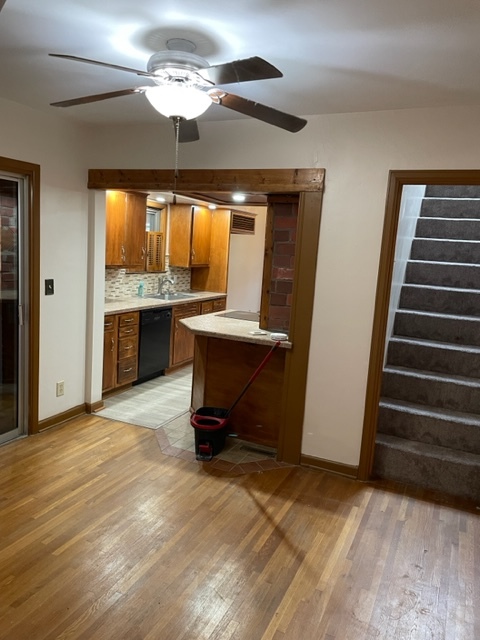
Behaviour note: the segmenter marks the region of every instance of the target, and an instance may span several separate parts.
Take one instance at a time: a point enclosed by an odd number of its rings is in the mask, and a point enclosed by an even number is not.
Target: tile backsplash
[[[106,268],[105,273],[105,298],[116,299],[120,299],[137,295],[138,286],[141,281],[144,283],[144,295],[154,294],[158,292],[159,284],[162,277],[175,278],[175,285],[165,284],[165,291],[168,287],[170,291],[181,291],[190,289],[191,283],[191,274],[190,269],[186,268],[172,267],[168,267],[168,255],[166,258],[167,267],[165,272],[149,273],[145,272],[139,273],[129,273],[124,269]]]

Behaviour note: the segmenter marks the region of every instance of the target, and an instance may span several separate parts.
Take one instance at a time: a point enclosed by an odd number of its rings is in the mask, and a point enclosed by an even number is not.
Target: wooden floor
[[[206,465],[162,455],[153,431],[90,416],[0,448],[0,640],[364,640],[387,639],[432,640],[472,640],[480,638],[480,520],[477,512],[389,488],[378,488],[318,471],[294,467],[232,477]]]

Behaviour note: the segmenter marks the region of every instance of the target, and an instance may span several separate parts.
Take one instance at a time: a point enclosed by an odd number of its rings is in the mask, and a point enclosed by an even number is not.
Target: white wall
[[[406,185],[403,189],[400,207],[392,280],[386,336],[385,355],[388,347],[388,341],[393,332],[395,314],[398,308],[402,286],[405,280],[405,275],[407,264],[411,251],[412,241],[415,235],[417,221],[420,214],[422,202],[426,189],[426,185]]]
[[[358,464],[360,447],[375,294],[388,175],[390,169],[480,169],[480,108],[468,107],[331,115],[310,117],[306,129],[293,135],[245,118],[234,122],[200,123],[201,141],[180,146],[180,168],[275,168],[320,166],[327,169],[316,279],[314,312],[302,452],[308,455],[352,465]],[[81,357],[85,336],[86,271],[85,267],[88,211],[85,165],[94,168],[173,168],[174,148],[170,123],[153,131],[151,127],[98,127],[80,133],[64,123],[0,101],[1,155],[42,164],[42,261],[40,278],[55,277],[58,293],[47,303],[42,296],[41,319],[41,418],[77,405],[84,397],[84,364]],[[54,398],[54,381],[65,378],[65,398]],[[82,163],[82,144],[89,143],[87,164]]]
[[[88,201],[87,176],[82,130],[57,116],[33,111],[15,103],[0,100],[0,125],[1,155],[8,158],[39,164],[41,173],[40,272],[38,276],[42,284],[47,277],[55,280],[55,295],[46,297],[43,293],[43,284],[40,288],[40,354],[39,417],[44,419],[85,402],[85,378],[86,288]],[[55,394],[56,381],[65,380],[65,396],[58,398]]]
[[[313,325],[302,450],[304,454],[351,465],[358,464],[360,447],[375,295],[388,175],[390,169],[429,169],[480,168],[480,108],[466,107],[330,115],[310,117],[308,126],[299,134],[288,134],[258,122],[239,120],[235,122],[200,123],[201,141],[181,146],[180,168],[270,168],[319,166],[326,169],[326,178],[317,269]],[[165,128],[163,145],[153,144],[151,128],[137,127],[121,136],[119,130],[112,127],[97,133],[95,140],[95,167],[173,168],[174,152],[170,128]]]
[[[266,207],[258,207],[255,219],[255,235],[241,234],[231,234],[230,239],[229,264],[227,291],[227,308],[248,311],[258,312],[260,308],[265,242]]]

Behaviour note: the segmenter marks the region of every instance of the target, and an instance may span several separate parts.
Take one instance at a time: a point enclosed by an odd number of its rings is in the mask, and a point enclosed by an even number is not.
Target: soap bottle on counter
[[[142,281],[140,281],[138,287],[137,293],[139,297],[144,297],[144,282]]]

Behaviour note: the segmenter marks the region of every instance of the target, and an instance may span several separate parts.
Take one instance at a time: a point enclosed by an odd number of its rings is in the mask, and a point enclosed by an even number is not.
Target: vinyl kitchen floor
[[[196,460],[194,430],[190,423],[190,408],[192,377],[192,367],[186,367],[172,373],[132,387],[121,394],[110,396],[104,400],[105,408],[97,413],[103,417],[155,430],[156,438],[163,454],[184,459],[197,464],[202,464],[209,469],[233,475],[266,471],[291,465],[275,461],[276,453],[275,449],[254,444],[235,438],[228,437],[224,449],[209,462],[200,462]]]

